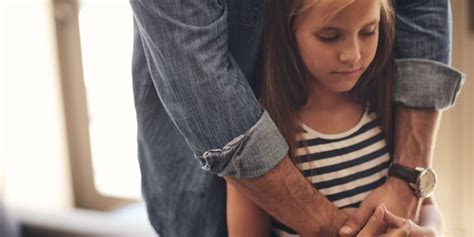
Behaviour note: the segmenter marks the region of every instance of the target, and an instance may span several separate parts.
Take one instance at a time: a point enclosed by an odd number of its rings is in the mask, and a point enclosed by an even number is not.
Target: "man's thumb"
[[[359,232],[370,217],[372,213],[371,211],[367,210],[367,208],[359,208],[346,222],[343,226],[339,231],[339,236],[344,237],[354,236]]]
[[[385,215],[385,211],[383,204],[380,204],[376,209],[373,214],[363,228],[358,234],[357,236],[374,236],[378,234],[384,233],[384,232],[386,228],[383,219]]]

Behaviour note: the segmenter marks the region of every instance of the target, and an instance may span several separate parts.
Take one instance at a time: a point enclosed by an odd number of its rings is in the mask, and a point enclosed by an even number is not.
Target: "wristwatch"
[[[420,167],[412,168],[408,167],[398,164],[393,163],[389,168],[388,175],[398,178],[407,182],[412,189],[414,190],[415,194],[418,198],[425,198],[430,196],[434,192],[436,185],[437,177],[435,172],[433,169]]]

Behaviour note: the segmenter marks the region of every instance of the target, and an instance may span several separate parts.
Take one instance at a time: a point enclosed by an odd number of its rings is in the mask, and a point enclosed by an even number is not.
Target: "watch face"
[[[418,182],[419,191],[420,197],[424,198],[430,196],[434,191],[436,184],[436,175],[433,170],[429,169],[426,169],[420,174]]]

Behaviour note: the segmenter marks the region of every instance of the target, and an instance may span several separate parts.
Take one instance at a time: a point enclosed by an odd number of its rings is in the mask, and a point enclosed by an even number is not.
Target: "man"
[[[322,234],[335,235],[342,225],[347,225],[341,232],[350,236],[358,232],[379,203],[385,203],[388,209],[403,217],[414,217],[419,199],[405,181],[390,176],[386,183],[368,196],[359,209],[349,220],[339,218],[335,222],[335,211],[328,205],[320,205],[322,197],[302,176],[287,156],[288,146],[271,119],[258,103],[261,57],[262,21],[263,1],[249,0],[131,0],[135,22],[135,38],[133,68],[134,91],[138,125],[139,158],[142,175],[142,187],[152,225],[161,236],[226,236],[225,213],[225,182],[214,174],[225,178],[261,207],[300,233],[313,236]],[[394,100],[398,103],[395,128],[396,132],[394,162],[409,168],[421,167],[429,168],[433,141],[442,109],[452,106],[463,81],[462,75],[444,64],[449,64],[450,50],[450,12],[448,0],[416,1],[396,1],[398,30],[397,55],[397,74]],[[191,157],[195,157],[208,172],[203,172]],[[313,211],[309,213],[300,213],[301,206]]]

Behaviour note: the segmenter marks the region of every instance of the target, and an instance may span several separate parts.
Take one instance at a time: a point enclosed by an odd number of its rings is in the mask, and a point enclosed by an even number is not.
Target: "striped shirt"
[[[385,182],[391,160],[389,152],[378,120],[374,112],[370,112],[367,105],[365,111],[360,120],[355,127],[345,132],[337,134],[323,134],[314,130],[301,122],[302,131],[297,136],[296,164],[303,174],[313,185],[321,193],[338,208],[359,207],[360,203],[371,191],[380,186]],[[272,236],[298,236],[296,232],[274,220],[272,231]]]

